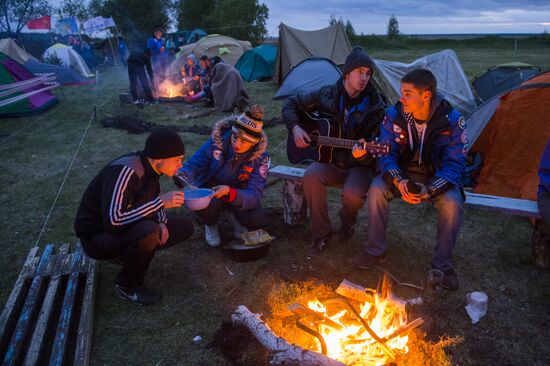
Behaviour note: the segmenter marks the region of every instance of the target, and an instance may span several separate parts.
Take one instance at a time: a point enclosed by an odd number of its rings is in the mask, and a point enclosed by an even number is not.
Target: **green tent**
[[[53,96],[51,92],[46,90],[40,91],[43,85],[35,85],[18,92],[0,97],[0,101],[4,101],[18,95],[29,95],[25,98],[20,100],[0,107],[0,117],[13,117],[37,114],[47,109],[57,102],[57,98]],[[0,52],[0,85],[10,84],[34,78],[35,76],[23,66],[19,64],[9,57]]]
[[[273,45],[262,45],[247,51],[240,57],[235,66],[239,71],[243,79],[248,82],[265,78],[269,78],[273,77],[275,63],[277,55],[277,47]]]

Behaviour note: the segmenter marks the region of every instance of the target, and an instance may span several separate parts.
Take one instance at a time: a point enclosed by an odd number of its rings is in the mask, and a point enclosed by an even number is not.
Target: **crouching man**
[[[191,184],[198,187],[208,187],[214,189],[215,195],[208,207],[202,210],[196,211],[198,217],[205,226],[205,237],[208,244],[212,246],[218,246],[222,243],[217,224],[222,211],[228,211],[234,226],[234,236],[239,239],[241,233],[248,230],[256,230],[266,225],[266,214],[260,205],[268,174],[269,160],[267,149],[268,143],[266,135],[263,131],[263,107],[254,104],[248,111],[239,116],[232,116],[217,122],[214,126],[211,136],[194,154],[178,173],[174,180],[177,185]]]
[[[443,287],[449,289],[458,289],[458,279],[453,269],[452,252],[456,242],[463,215],[462,176],[465,166],[465,145],[467,141],[467,132],[464,119],[448,102],[436,94],[437,81],[429,70],[417,69],[406,74],[401,80],[401,98],[397,104],[389,108],[380,130],[380,142],[390,144],[390,153],[380,158],[378,162],[381,174],[375,178],[367,195],[369,229],[368,238],[361,256],[354,261],[359,268],[368,268],[385,260],[387,251],[386,230],[388,221],[389,201],[394,197],[401,197],[406,203],[417,204],[424,202],[432,202],[438,211],[436,244],[431,266],[444,272]]]
[[[80,239],[85,253],[90,257],[97,260],[114,260],[122,264],[115,286],[115,294],[119,297],[140,305],[148,305],[159,302],[161,295],[143,285],[145,275],[156,250],[166,248],[179,243],[190,237],[194,230],[191,221],[175,216],[166,216],[165,209],[181,206],[184,202],[184,192],[175,191],[161,194],[159,179],[162,174],[171,177],[181,168],[185,151],[183,142],[175,130],[165,127],[161,127],[154,130],[146,140],[144,150],[119,157],[104,167],[92,181],[84,193],[76,217],[74,226],[76,234]]]

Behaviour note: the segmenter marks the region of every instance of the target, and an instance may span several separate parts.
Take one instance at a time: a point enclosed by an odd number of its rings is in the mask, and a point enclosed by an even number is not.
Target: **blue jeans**
[[[453,268],[452,255],[452,251],[456,243],[463,215],[463,199],[459,188],[455,186],[444,193],[437,196],[431,200],[434,206],[438,211],[436,243],[432,260],[432,266],[441,270],[447,270]],[[373,181],[367,195],[367,201],[369,226],[368,239],[364,246],[366,253],[375,256],[383,255],[387,249],[386,230],[388,221],[389,207],[390,200],[395,197],[394,193],[391,188],[385,181],[380,174]]]

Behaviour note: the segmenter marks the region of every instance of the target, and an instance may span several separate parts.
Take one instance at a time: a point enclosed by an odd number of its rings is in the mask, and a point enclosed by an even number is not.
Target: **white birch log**
[[[298,362],[302,365],[337,366],[345,366],[345,364],[330,358],[322,354],[289,344],[287,341],[273,333],[267,324],[259,318],[259,315],[252,313],[245,305],[239,305],[232,315],[232,319],[233,323],[245,326],[256,338],[262,345],[272,353],[271,364],[281,364],[285,362]]]

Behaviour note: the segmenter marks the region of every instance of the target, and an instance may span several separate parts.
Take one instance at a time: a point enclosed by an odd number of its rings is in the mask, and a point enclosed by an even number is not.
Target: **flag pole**
[[[114,52],[113,46],[112,45],[111,38],[112,37],[108,36],[108,39],[112,53],[113,59],[115,66],[119,66],[117,64],[116,58]]]

